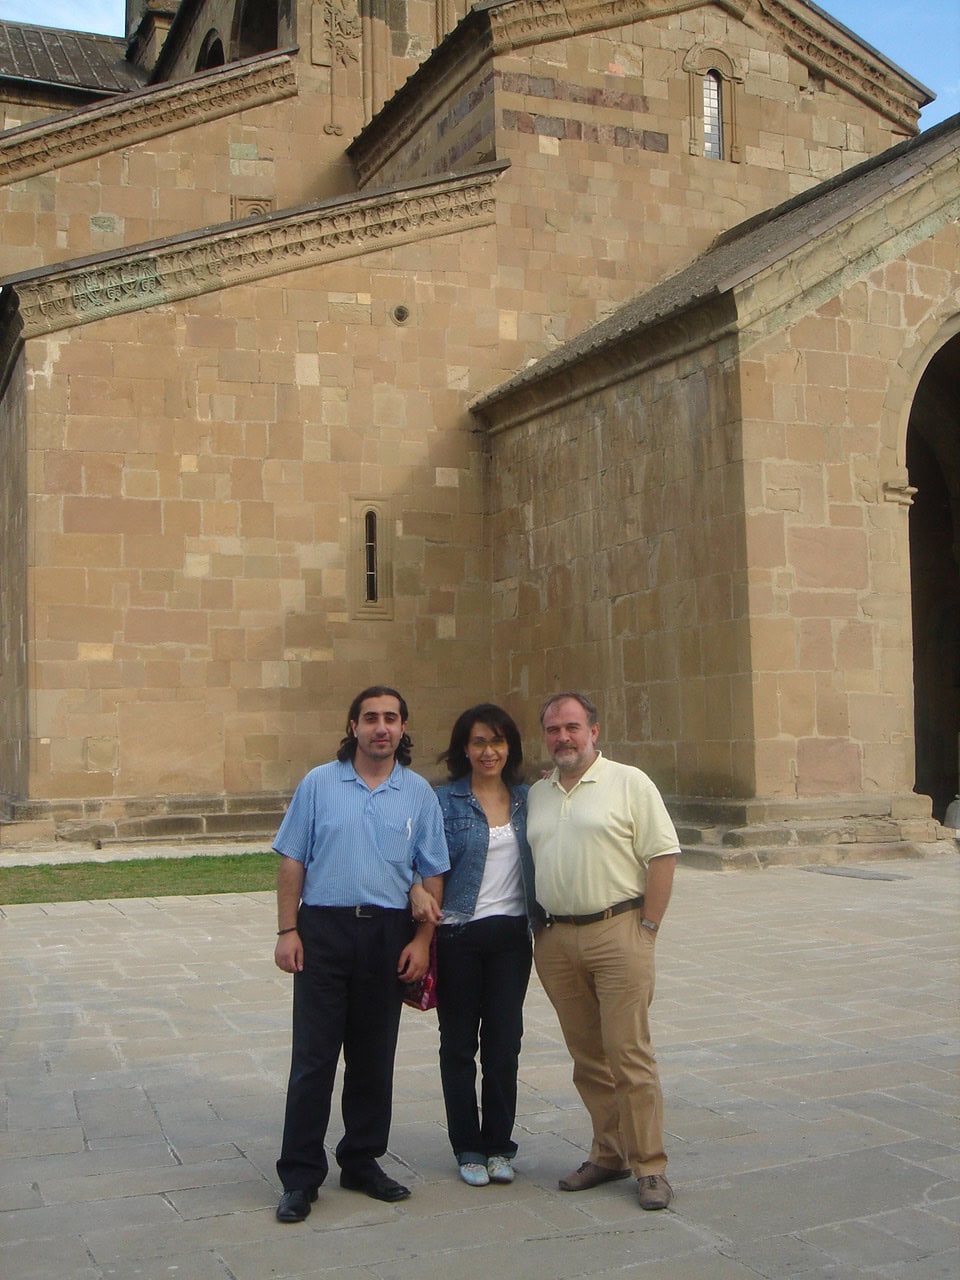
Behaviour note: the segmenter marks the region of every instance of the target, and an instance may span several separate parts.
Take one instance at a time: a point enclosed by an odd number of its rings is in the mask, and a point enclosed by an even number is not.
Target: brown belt
[[[631,910],[643,909],[644,901],[644,895],[635,898],[619,902],[604,910],[586,915],[565,915],[547,914],[547,924],[560,923],[578,925],[587,925],[608,919]]]

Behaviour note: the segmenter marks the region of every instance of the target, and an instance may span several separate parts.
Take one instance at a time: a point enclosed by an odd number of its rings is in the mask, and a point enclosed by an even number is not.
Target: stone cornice
[[[918,128],[919,109],[907,92],[907,85],[922,88],[904,74],[898,76],[892,66],[879,56],[872,56],[867,48],[824,19],[815,25],[809,9],[798,10],[787,0],[757,0],[758,7],[786,48],[808,68],[846,89],[912,135]]]
[[[297,87],[294,63],[288,53],[252,59],[181,81],[138,91],[54,119],[23,127],[0,136],[0,185],[11,182],[243,110],[295,95]]]
[[[791,0],[716,0],[719,6],[758,29],[769,31],[787,51],[809,68],[850,91],[909,133],[917,131],[918,109],[907,87],[916,84],[904,75],[898,75],[892,65],[831,23],[825,14],[821,20],[808,7],[794,5]],[[700,7],[703,0],[522,0],[488,12],[495,55],[547,40],[567,38],[581,32],[610,28]]]
[[[333,202],[219,228],[9,278],[6,283],[17,295],[23,339],[249,282],[493,223],[495,215],[494,185],[504,166],[490,165],[463,177]]]
[[[496,54],[550,40],[567,38],[582,32],[614,28],[667,14],[680,12],[703,6],[703,0],[517,0],[517,2],[488,11]],[[715,0],[719,6],[741,17],[751,0]]]

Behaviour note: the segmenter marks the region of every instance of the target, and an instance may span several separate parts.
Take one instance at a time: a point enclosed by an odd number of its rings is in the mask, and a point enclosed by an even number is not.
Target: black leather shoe
[[[363,1192],[373,1198],[390,1203],[397,1202],[409,1198],[411,1193],[409,1189],[388,1176],[374,1161],[370,1165],[357,1168],[342,1168],[340,1175],[340,1184],[344,1189]]]
[[[288,1190],[283,1193],[276,1211],[276,1220],[282,1223],[294,1223],[301,1222],[307,1218],[311,1211],[311,1204],[318,1199],[318,1190],[315,1186],[309,1188]]]

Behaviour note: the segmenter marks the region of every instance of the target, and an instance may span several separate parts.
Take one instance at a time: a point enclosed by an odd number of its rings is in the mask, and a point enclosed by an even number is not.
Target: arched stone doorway
[[[910,417],[907,438],[907,465],[910,484],[916,488],[909,520],[912,612],[913,620],[916,792],[932,796],[934,816],[942,821],[947,805],[958,792],[958,734],[960,730],[960,333],[949,340],[931,360],[919,384]]]

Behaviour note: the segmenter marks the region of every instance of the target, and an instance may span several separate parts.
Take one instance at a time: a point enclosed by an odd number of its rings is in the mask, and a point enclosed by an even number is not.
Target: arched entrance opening
[[[916,772],[915,791],[933,797],[933,815],[942,821],[948,804],[958,792],[960,716],[960,333],[948,341],[931,360],[919,384],[909,420],[906,451],[909,483],[917,489],[909,515],[911,590],[913,627]]]
[[[204,40],[196,62],[195,71],[200,72],[225,64],[225,57],[223,43],[216,30],[210,30]]]
[[[235,57],[240,59],[276,49],[278,45],[278,0],[241,0],[236,12],[234,34]]]

